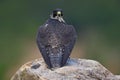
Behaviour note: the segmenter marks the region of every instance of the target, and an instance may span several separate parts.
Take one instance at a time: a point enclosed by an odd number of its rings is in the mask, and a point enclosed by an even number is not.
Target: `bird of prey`
[[[50,68],[57,68],[61,67],[65,65],[70,55],[75,43],[77,35],[76,36],[76,32],[73,26],[71,25],[69,25],[64,21],[63,16],[63,11],[60,9],[55,9],[50,16],[50,17],[43,25],[39,27],[37,35],[37,39],[36,39],[38,47],[42,55],[44,60],[48,67],[48,68],[52,69]]]

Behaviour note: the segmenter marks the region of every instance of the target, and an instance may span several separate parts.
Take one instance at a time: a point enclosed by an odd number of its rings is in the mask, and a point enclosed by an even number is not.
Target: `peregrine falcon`
[[[50,17],[43,25],[39,27],[37,35],[37,39],[36,39],[38,47],[42,55],[44,60],[48,67],[49,68],[57,68],[61,67],[65,65],[70,55],[76,41],[76,36],[77,38],[76,32],[73,26],[71,25],[69,25],[64,21],[63,16],[63,11],[60,9],[55,9],[50,16]]]

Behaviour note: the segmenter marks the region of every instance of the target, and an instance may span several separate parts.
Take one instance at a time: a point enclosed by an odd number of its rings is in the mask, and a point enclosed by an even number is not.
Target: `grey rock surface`
[[[81,59],[73,59],[73,58],[68,60],[66,66],[59,68],[57,68],[53,70],[48,69],[45,64],[43,60],[44,59],[37,59],[29,62],[25,64],[15,73],[11,79],[12,80],[120,80],[120,76],[118,75],[114,75],[108,70],[98,62],[93,60]]]

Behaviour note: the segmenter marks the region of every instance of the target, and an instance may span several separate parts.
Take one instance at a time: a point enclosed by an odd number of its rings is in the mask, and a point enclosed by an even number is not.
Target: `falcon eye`
[[[53,17],[56,17],[58,15],[55,13],[54,12]]]

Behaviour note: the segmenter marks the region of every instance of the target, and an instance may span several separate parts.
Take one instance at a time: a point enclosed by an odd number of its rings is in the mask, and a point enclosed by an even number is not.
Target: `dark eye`
[[[56,17],[58,15],[55,13],[54,12],[53,17]]]

